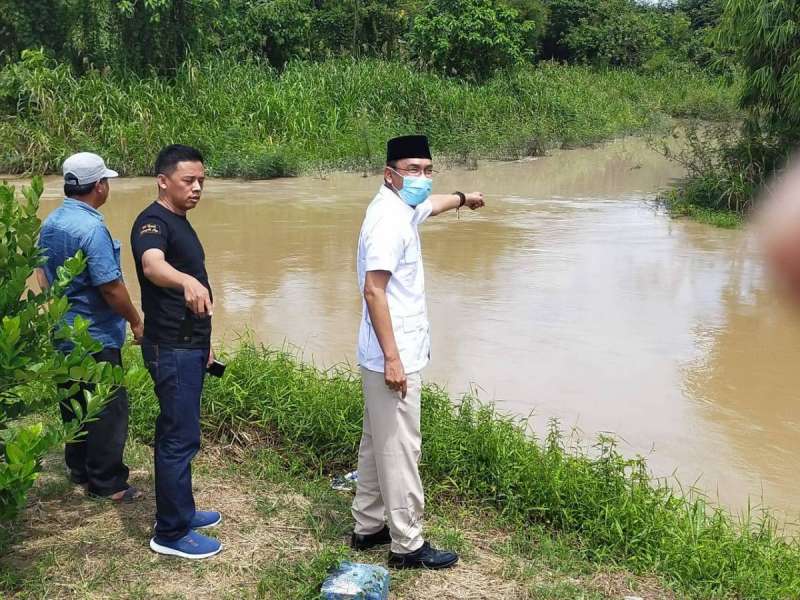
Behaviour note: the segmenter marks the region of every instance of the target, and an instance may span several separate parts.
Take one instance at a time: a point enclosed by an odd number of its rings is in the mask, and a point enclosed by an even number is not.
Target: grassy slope
[[[619,455],[612,440],[601,440],[589,457],[584,451],[570,449],[554,430],[542,440],[531,439],[521,425],[467,399],[455,407],[445,391],[428,387],[423,394],[423,446],[422,473],[428,496],[436,504],[452,504],[478,515],[488,510],[509,527],[525,533],[541,527],[573,541],[575,552],[585,560],[602,565],[618,566],[639,574],[656,573],[691,597],[780,599],[800,596],[800,544],[783,538],[768,515],[752,515],[745,524],[700,500],[688,501],[651,481],[643,459],[628,460]],[[261,349],[245,344],[230,358],[225,380],[209,382],[204,401],[204,429],[215,439],[229,439],[241,432],[258,432],[271,438],[314,473],[344,472],[355,467],[362,412],[359,382],[348,370],[321,373],[283,353]],[[147,375],[141,373],[131,380],[133,409],[132,436],[149,441],[156,409]]]
[[[628,592],[648,598],[756,598],[766,600],[800,597],[800,545],[781,536],[767,516],[742,523],[701,501],[689,502],[650,481],[643,460],[626,460],[617,453],[611,440],[602,440],[591,456],[567,447],[554,431],[543,440],[530,439],[523,427],[468,399],[454,406],[445,392],[428,386],[423,393],[423,475],[428,503],[428,530],[434,540],[465,554],[463,567],[448,574],[399,574],[395,581],[395,598],[464,598],[476,590],[486,598],[618,598]],[[220,597],[221,589],[233,590],[228,597],[312,598],[327,566],[344,557],[383,561],[382,552],[355,557],[343,547],[350,524],[347,499],[329,490],[327,476],[354,468],[361,425],[361,402],[359,381],[345,369],[322,373],[285,354],[244,344],[229,357],[225,379],[208,381],[203,402],[203,429],[213,450],[199,462],[198,491],[201,504],[224,509],[228,525],[219,532],[229,549],[222,560],[194,565],[153,557],[146,547],[153,510],[152,497],[131,513],[102,503],[88,504],[60,475],[60,458],[53,457],[49,475],[37,488],[22,522],[10,534],[18,542],[0,558],[0,591],[22,597],[108,597],[110,590],[122,597],[183,597],[188,588],[201,597]],[[152,491],[148,449],[141,443],[151,440],[157,405],[137,351],[128,352],[132,442],[129,451],[136,484]]]
[[[46,598],[187,598],[295,600],[313,599],[329,566],[342,559],[385,564],[386,547],[363,553],[351,552],[345,545],[351,522],[349,511],[350,494],[332,491],[326,478],[317,476],[264,442],[251,437],[242,445],[207,444],[194,464],[196,495],[200,505],[223,510],[224,524],[208,532],[222,539],[225,547],[221,556],[198,563],[155,556],[147,547],[154,510],[151,449],[132,440],[126,454],[132,470],[132,482],[149,493],[141,503],[120,507],[89,499],[63,476],[60,455],[51,456],[22,521],[15,527],[16,544],[0,558],[0,595],[23,599]],[[635,577],[625,571],[598,567],[576,555],[569,541],[538,528],[518,532],[503,526],[493,514],[477,514],[434,502],[428,507],[427,532],[435,542],[460,551],[462,559],[458,568],[444,572],[393,572],[391,587],[393,600],[534,599],[563,600],[610,600],[633,594],[651,598],[675,597],[652,578]]]
[[[401,63],[337,60],[319,64],[295,63],[278,75],[258,64],[215,60],[201,65],[187,62],[173,81],[119,77],[99,72],[77,79],[64,67],[20,63],[0,71],[0,152],[0,172],[57,172],[64,157],[79,149],[98,151],[115,169],[129,175],[149,173],[157,149],[167,143],[181,142],[196,145],[205,152],[212,174],[224,176],[270,177],[318,167],[363,168],[380,164],[386,138],[396,134],[421,131],[430,134],[435,152],[461,160],[471,156],[516,157],[538,153],[552,144],[584,144],[624,134],[657,129],[671,116],[725,117],[733,111],[733,90],[700,74],[688,72],[648,75],[625,71],[600,72],[581,67],[546,64],[501,74],[481,87],[427,74]]]

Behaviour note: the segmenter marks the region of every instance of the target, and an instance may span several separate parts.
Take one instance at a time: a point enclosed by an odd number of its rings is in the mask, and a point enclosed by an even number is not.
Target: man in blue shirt
[[[42,225],[39,243],[47,259],[39,275],[39,284],[48,285],[55,279],[58,267],[82,249],[87,261],[86,269],[72,281],[66,293],[70,307],[65,319],[71,324],[78,315],[90,322],[89,332],[104,348],[93,356],[98,361],[121,365],[121,349],[125,340],[127,320],[137,343],[143,336],[143,322],[132,302],[122,277],[120,258],[120,243],[112,238],[98,209],[106,202],[109,194],[109,179],[118,175],[115,171],[107,169],[103,159],[95,154],[83,152],[69,157],[63,164],[65,198],[62,205],[50,214]],[[86,425],[86,437],[65,447],[65,460],[73,482],[86,485],[90,494],[118,501],[131,501],[141,496],[140,492],[127,484],[129,469],[122,460],[128,429],[128,398],[125,388],[118,388],[97,419]],[[61,413],[65,422],[76,418],[71,408],[62,402]],[[68,353],[72,345],[68,342],[59,342],[59,349]],[[84,386],[77,395],[79,402],[84,403]]]

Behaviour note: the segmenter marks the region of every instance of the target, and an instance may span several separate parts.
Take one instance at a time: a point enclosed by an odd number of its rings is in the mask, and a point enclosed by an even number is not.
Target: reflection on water
[[[522,415],[532,413],[539,432],[552,416],[580,429],[591,439],[599,431],[617,432],[627,453],[647,453],[657,475],[677,473],[683,482],[692,482],[737,508],[763,491],[768,503],[796,516],[800,510],[793,501],[800,487],[790,475],[791,460],[800,450],[800,420],[797,403],[800,387],[800,322],[766,290],[758,260],[746,234],[671,220],[645,200],[680,172],[634,139],[597,148],[557,153],[547,158],[513,163],[483,163],[477,171],[446,171],[435,180],[438,191],[482,189],[489,204],[481,213],[448,214],[432,219],[422,229],[433,337],[433,360],[425,375],[458,395],[476,383],[483,398]],[[248,326],[264,342],[280,345],[286,341],[303,349],[305,358],[321,365],[353,361],[360,306],[355,274],[355,245],[364,209],[379,185],[379,177],[338,174],[325,178],[299,178],[261,182],[209,181],[201,205],[189,216],[205,245],[215,297],[214,336],[231,340]],[[103,209],[113,234],[124,242],[124,272],[138,299],[128,241],[130,223],[156,193],[152,179],[114,180],[111,199]],[[43,213],[57,205],[60,197],[58,179],[50,179]]]

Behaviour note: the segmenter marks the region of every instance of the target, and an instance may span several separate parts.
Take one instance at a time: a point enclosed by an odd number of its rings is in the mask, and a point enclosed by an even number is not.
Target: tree
[[[545,0],[501,0],[504,4],[517,11],[518,11],[520,21],[529,21],[533,23],[533,27],[529,31],[526,36],[526,47],[537,55],[539,54],[541,41],[545,34],[549,23],[549,16],[550,12]]]
[[[659,7],[641,5],[632,0],[549,0],[549,26],[542,40],[541,57],[571,62],[580,62],[606,66],[638,67],[644,64],[661,48],[669,45],[676,34],[682,31],[689,33],[685,17],[669,15]],[[679,46],[682,41],[674,43]]]
[[[720,43],[734,51],[736,59],[743,69],[744,83],[740,100],[741,106],[748,111],[750,128],[761,129],[778,136],[793,146],[800,138],[800,60],[800,0],[728,0],[720,23],[719,36]]]
[[[44,292],[34,292],[27,285],[35,269],[43,263],[43,256],[36,244],[40,225],[37,213],[42,187],[41,178],[35,178],[29,189],[23,189],[24,204],[17,200],[14,188],[4,184],[0,185],[0,521],[12,518],[24,504],[27,493],[39,474],[42,457],[57,444],[76,442],[80,425],[98,415],[113,387],[121,382],[122,370],[107,363],[96,363],[90,354],[101,349],[88,333],[88,321],[77,319],[71,327],[62,322],[69,305],[64,294],[73,278],[85,268],[85,259],[79,255],[68,260],[59,268],[56,281]],[[78,389],[78,382],[96,383],[95,393],[89,395],[85,412],[75,400],[70,403],[79,419],[67,424],[31,417],[37,413],[46,412],[60,402],[68,402]],[[74,348],[67,354],[55,351],[52,338],[72,341]],[[57,386],[70,383],[70,388]]]
[[[52,57],[69,62],[80,71],[110,67],[144,73],[154,70],[162,74],[172,73],[190,54],[200,54],[221,47],[225,34],[235,31],[240,25],[238,19],[247,0],[38,0],[34,1],[0,0],[0,41],[8,59],[16,60],[24,49],[45,48]]]
[[[722,14],[722,0],[678,0],[675,4],[675,9],[688,17],[691,23],[692,28],[696,30],[713,28],[717,26]]]
[[[430,0],[414,20],[409,40],[413,55],[423,64],[450,75],[480,80],[487,78],[497,69],[511,66],[533,59],[533,52],[526,47],[526,38],[535,28],[533,21],[522,21],[517,10],[490,0]]]
[[[639,11],[615,12],[593,18],[589,16],[583,18],[563,36],[562,43],[568,50],[571,60],[603,66],[637,67],[646,62],[663,43],[660,33],[659,25],[651,14]]]
[[[695,205],[744,213],[749,211],[771,177],[782,168],[800,140],[800,0],[727,0],[717,31],[717,46],[731,53],[743,80],[739,103],[745,114],[742,125],[730,124],[721,132],[704,132],[704,136],[691,135],[689,148],[681,158],[690,175],[673,195],[679,205]]]

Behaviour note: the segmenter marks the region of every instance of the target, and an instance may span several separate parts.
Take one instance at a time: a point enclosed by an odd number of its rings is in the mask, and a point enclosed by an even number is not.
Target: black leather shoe
[[[405,554],[389,553],[388,564],[391,567],[396,569],[417,568],[422,568],[434,570],[448,568],[454,566],[458,561],[458,556],[455,552],[442,551],[432,547],[429,542],[424,542],[422,546],[417,550],[411,553]]]
[[[373,534],[356,534],[354,531],[351,537],[351,547],[356,550],[367,550],[377,546],[386,544],[391,542],[391,539],[389,527],[385,525],[383,529]]]

